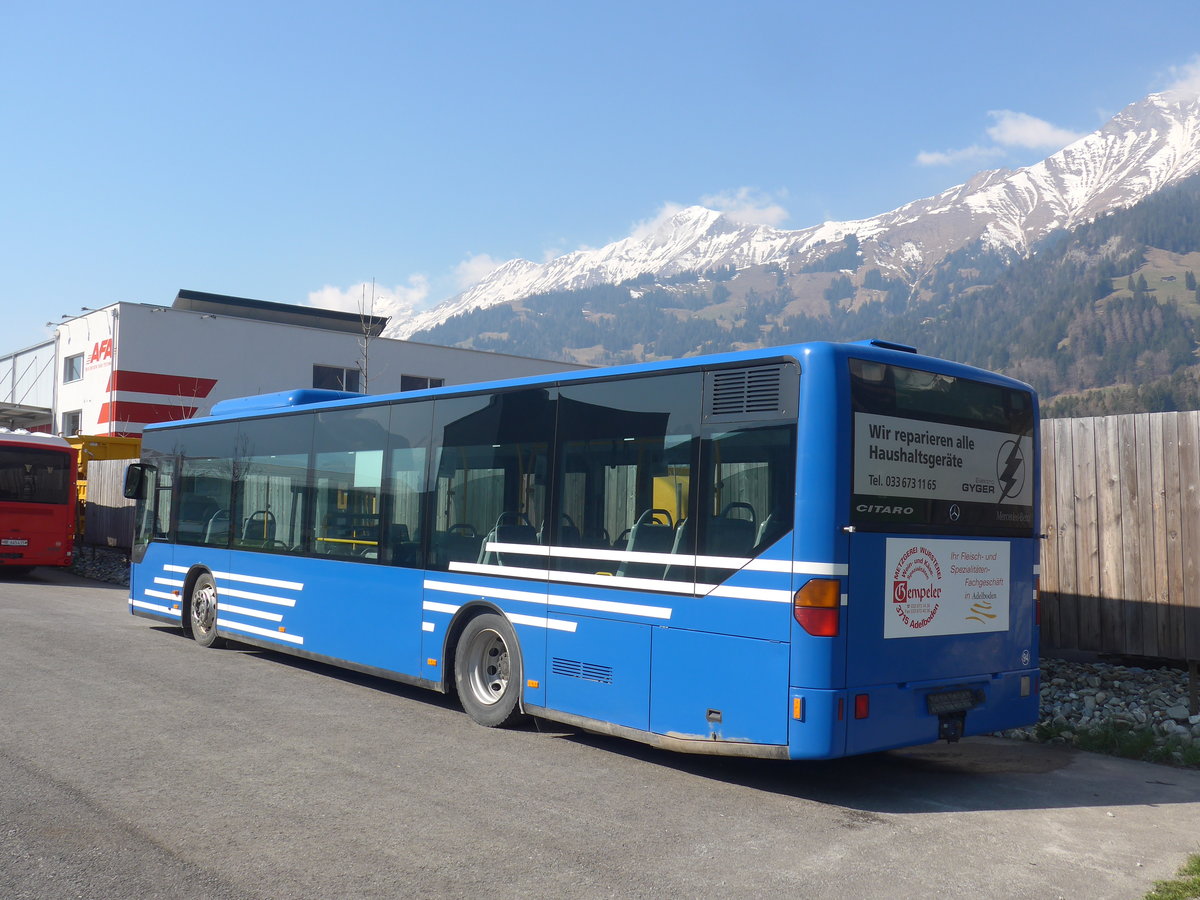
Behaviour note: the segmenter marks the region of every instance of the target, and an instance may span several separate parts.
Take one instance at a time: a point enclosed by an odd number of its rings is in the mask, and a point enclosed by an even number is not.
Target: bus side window
[[[428,531],[425,521],[428,514],[427,468],[433,416],[433,400],[393,404],[389,410],[387,447],[384,471],[383,511],[385,523],[381,560],[392,565],[408,568],[423,568],[422,546]]]
[[[693,581],[694,530],[691,523],[702,383],[699,372],[651,376],[607,382],[563,385],[560,389],[556,444],[557,460],[556,506],[550,518],[550,542],[554,545],[659,554],[661,559],[620,560],[587,558],[587,553],[551,556],[553,567],[564,571],[601,572],[634,578]]]
[[[456,563],[545,569],[546,557],[512,550],[513,545],[537,543],[544,532],[548,494],[547,483],[549,445],[553,431],[555,408],[551,389],[506,391],[489,395],[447,399],[435,401],[433,506],[429,569],[453,569]]]
[[[381,501],[384,452],[387,444],[388,409],[383,407],[323,411],[316,416],[312,473],[314,500],[312,551],[317,555],[364,561],[379,560],[382,516]]]
[[[707,429],[702,449],[703,493],[699,505],[701,516],[698,552],[701,556],[747,559],[760,553],[791,529],[794,500],[795,424],[766,424],[758,426],[731,427],[726,430]],[[705,573],[705,580],[721,579],[729,573]]]
[[[183,428],[173,433],[173,451],[180,456],[176,501],[176,539],[178,543],[224,547],[228,545],[234,469],[231,451],[235,445],[237,426],[231,422]]]
[[[235,510],[231,516],[232,540],[234,548],[265,552],[294,552],[303,549],[303,523],[306,510],[309,452],[312,442],[314,416],[297,415],[277,419],[242,422],[239,427]]]

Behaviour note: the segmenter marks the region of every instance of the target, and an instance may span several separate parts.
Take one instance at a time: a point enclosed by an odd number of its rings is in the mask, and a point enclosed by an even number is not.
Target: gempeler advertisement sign
[[[886,542],[885,563],[886,592],[889,598],[884,614],[884,637],[888,639],[924,636],[1007,631],[1009,626],[1010,590],[1010,544],[1006,541],[888,538]]]
[[[1032,530],[1034,485],[1033,399],[1029,392],[893,366],[855,367],[852,360],[853,430],[852,522],[859,527],[924,526],[947,532],[1026,534]]]

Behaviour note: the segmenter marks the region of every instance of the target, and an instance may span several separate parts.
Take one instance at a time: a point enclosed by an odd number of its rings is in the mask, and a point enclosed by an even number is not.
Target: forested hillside
[[[849,340],[875,336],[911,344],[925,352],[1012,374],[1036,386],[1051,416],[1200,408],[1200,382],[1195,369],[1200,307],[1196,278],[1200,271],[1200,178],[1193,178],[1073,231],[1053,233],[1025,258],[967,247],[948,257],[913,287],[863,263],[853,234],[803,273],[787,276],[769,266],[734,273],[726,269],[662,279],[648,276],[618,284],[539,295],[459,316],[414,337],[419,340],[600,364],[674,357],[816,339]]]

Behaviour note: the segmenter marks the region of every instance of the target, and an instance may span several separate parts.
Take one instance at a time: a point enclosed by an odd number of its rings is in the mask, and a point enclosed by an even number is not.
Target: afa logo
[[[95,342],[87,361],[90,364],[95,364],[107,361],[111,361],[113,354],[113,339],[109,338],[101,341]]]

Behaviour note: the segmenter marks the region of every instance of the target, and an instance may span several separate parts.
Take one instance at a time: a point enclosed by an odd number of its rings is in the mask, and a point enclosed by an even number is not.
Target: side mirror
[[[142,497],[149,467],[141,463],[132,463],[126,469],[123,487],[123,496],[128,499],[138,499]]]

